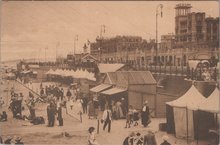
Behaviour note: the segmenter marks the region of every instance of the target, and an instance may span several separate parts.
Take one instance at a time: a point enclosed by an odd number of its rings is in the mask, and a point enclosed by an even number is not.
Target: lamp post
[[[46,56],[46,51],[48,48],[49,47],[45,47],[45,64],[47,59]]]
[[[78,35],[76,35],[74,39],[74,56],[76,52],[76,41],[78,41]]]
[[[158,10],[160,7],[161,11],[161,18],[162,16],[162,10],[163,6],[164,5],[161,4],[157,5],[156,10],[156,60],[155,58],[156,62],[156,65],[158,65],[158,20],[159,10]]]

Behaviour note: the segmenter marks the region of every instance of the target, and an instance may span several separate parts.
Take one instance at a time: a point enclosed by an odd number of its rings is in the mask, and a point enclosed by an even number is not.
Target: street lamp
[[[49,47],[45,47],[45,64],[47,59],[46,58],[46,51],[48,48]]]
[[[76,46],[76,41],[78,41],[78,35],[76,35],[74,39],[74,54],[75,56]]]
[[[158,19],[157,19],[159,14],[159,10],[158,10],[160,7],[161,11],[161,18],[162,16],[162,10],[163,6],[164,5],[160,4],[158,6],[157,4],[156,11],[156,65],[158,65]]]

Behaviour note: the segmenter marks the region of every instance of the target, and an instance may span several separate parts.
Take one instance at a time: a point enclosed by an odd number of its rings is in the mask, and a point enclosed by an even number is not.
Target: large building
[[[148,52],[151,52],[151,49],[154,49],[155,43],[152,39],[149,43],[145,40],[138,36],[115,36],[117,37],[109,38],[97,38],[95,43],[91,43],[90,49],[91,54],[97,58],[102,62],[109,63],[117,62],[118,63],[128,63],[133,65],[138,64],[144,65],[144,63],[151,63],[152,59]]]
[[[177,4],[175,8],[176,12],[175,21],[175,35],[171,34],[161,36],[161,40],[160,47],[158,53],[158,61],[161,62],[160,64],[170,65],[181,66],[181,65],[186,66],[189,59],[209,59],[214,58],[217,60],[219,60],[219,17],[217,18],[209,17],[205,17],[205,12],[198,12],[196,13],[191,11],[192,6],[189,4]]]
[[[189,4],[179,4],[174,8],[176,9],[175,26],[176,41],[179,42],[195,42],[214,41],[218,41],[219,37],[218,35],[219,29],[219,18],[214,18],[210,17],[206,18],[204,12],[200,12],[194,13],[196,12],[191,12],[191,7],[193,7]]]
[[[156,55],[155,46],[155,41],[151,40],[149,41],[145,40],[138,36],[117,36],[109,39],[105,38],[97,38],[95,43],[91,43],[91,54],[97,58],[102,62],[106,62],[111,63],[115,62],[118,63],[128,63],[140,67],[144,67],[151,64],[153,65],[157,63],[158,65],[175,66],[186,66],[190,59],[211,59],[219,60],[219,18],[206,17],[204,12],[191,12],[192,5],[188,4],[177,4],[175,8],[176,12],[175,21],[175,34],[169,34],[161,36],[161,41],[158,46],[158,52]]]

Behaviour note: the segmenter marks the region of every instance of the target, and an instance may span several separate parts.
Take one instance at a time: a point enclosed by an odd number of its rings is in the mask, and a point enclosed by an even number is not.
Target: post
[[[166,66],[165,64],[164,74],[166,75]]]
[[[176,77],[178,72],[177,71],[177,65],[176,68]]]
[[[217,70],[215,66],[214,73],[214,80],[217,81]]]
[[[46,64],[46,49],[48,48],[45,48],[45,66]]]
[[[78,35],[76,35],[74,39],[74,54],[75,56],[76,45],[76,41],[78,41]]]
[[[202,80],[202,70],[200,66],[200,69],[199,80]]]
[[[191,73],[191,78],[193,81],[194,77],[194,68],[192,68]]]
[[[97,122],[98,120],[97,127],[97,134],[99,134],[99,128],[100,122],[98,118]]]
[[[82,124],[82,112],[80,110],[80,120]]]
[[[199,135],[199,111],[198,109],[197,118],[197,145],[198,145]]]
[[[157,4],[156,13],[156,65],[158,65],[158,14],[159,16],[158,9],[160,6],[161,10],[161,18],[162,16],[162,10],[163,6],[164,5],[160,4],[158,6]]]
[[[186,106],[186,125],[187,129],[186,127],[187,133],[186,132],[187,137],[187,145],[188,143],[188,110]]]
[[[7,80],[7,95],[6,104],[6,108],[8,106],[9,98],[9,80]]]
[[[171,68],[171,64],[170,67],[170,77],[172,75]]]
[[[181,74],[183,77],[184,72],[183,74],[183,65],[181,65]]]
[[[160,75],[161,73],[161,63],[160,65]]]

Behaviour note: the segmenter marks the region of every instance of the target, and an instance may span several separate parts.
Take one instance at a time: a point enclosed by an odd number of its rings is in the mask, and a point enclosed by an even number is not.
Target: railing
[[[138,71],[144,71],[148,70],[149,71],[153,73],[151,74],[164,75],[181,76],[183,76],[188,79],[202,81],[206,80],[215,81],[219,80],[219,73],[218,68],[214,67],[211,67],[206,70],[206,71],[202,68],[195,68],[197,69],[190,68],[186,66],[161,66],[149,65],[145,67],[144,66],[136,65],[132,65],[132,67],[136,69]]]

